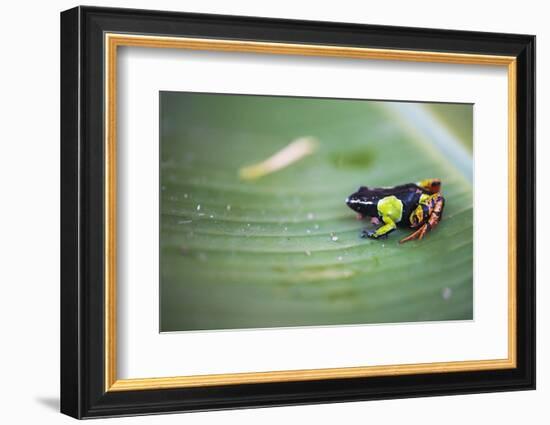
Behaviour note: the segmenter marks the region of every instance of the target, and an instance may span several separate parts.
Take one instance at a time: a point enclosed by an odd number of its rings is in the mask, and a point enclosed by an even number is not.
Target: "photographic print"
[[[535,389],[535,274],[535,37],[531,35],[388,26],[81,6],[61,13],[61,339],[60,412],[76,418],[88,418],[387,399]]]
[[[473,104],[462,104],[160,91],[160,332],[194,331],[461,320],[473,320]]]

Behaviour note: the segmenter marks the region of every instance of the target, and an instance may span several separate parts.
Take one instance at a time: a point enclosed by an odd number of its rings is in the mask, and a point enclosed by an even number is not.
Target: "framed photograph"
[[[119,9],[79,7],[61,13],[61,193],[62,197],[61,360],[61,412],[79,418],[532,389],[535,385],[535,36]]]

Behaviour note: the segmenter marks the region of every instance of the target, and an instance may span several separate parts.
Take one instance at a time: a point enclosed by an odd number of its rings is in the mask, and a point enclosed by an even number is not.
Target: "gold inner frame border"
[[[105,113],[104,117],[105,177],[104,196],[105,204],[105,270],[104,274],[105,304],[104,330],[105,346],[105,364],[104,375],[105,391],[128,391],[192,387],[332,379],[405,375],[425,373],[443,373],[506,369],[515,368],[517,364],[516,341],[517,322],[516,317],[516,266],[517,251],[516,206],[516,88],[517,84],[516,57],[506,56],[368,48],[283,43],[137,35],[106,33],[104,37],[105,57],[104,69],[105,75]],[[116,162],[116,147],[117,51],[120,46],[272,54],[334,57],[399,61],[502,66],[507,67],[508,79],[508,310],[508,357],[504,359],[442,362],[276,371],[121,379],[117,378],[116,268],[117,262],[116,221],[117,201]]]

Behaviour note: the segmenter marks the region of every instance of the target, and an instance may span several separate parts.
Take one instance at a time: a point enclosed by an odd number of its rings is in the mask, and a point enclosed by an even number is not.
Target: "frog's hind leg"
[[[441,220],[445,201],[441,193],[436,193],[428,198],[424,203],[428,208],[427,215],[424,221],[415,232],[404,238],[399,243],[404,243],[416,239],[421,240],[425,235],[429,231],[436,227]]]
[[[425,179],[418,182],[417,183],[416,185],[426,191],[435,194],[439,193],[441,190],[441,180],[438,178],[428,178],[430,179]]]
[[[414,232],[408,236],[400,240],[400,243],[404,243],[413,240],[417,239],[420,240],[424,237],[425,234],[428,230],[428,225],[429,224],[425,223],[423,225]]]

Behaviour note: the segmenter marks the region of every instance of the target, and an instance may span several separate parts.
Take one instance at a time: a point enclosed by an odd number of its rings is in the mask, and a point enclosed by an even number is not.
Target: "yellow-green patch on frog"
[[[400,241],[401,243],[416,239],[422,239],[427,232],[435,227],[441,219],[445,201],[441,193],[441,181],[437,179],[428,179],[415,183],[411,183],[385,188],[370,188],[363,186],[346,199],[346,204],[353,210],[357,212],[360,218],[371,217],[376,224],[381,224],[375,231],[364,229],[361,236],[376,239],[386,237],[399,226],[403,226],[416,229],[412,234]]]

